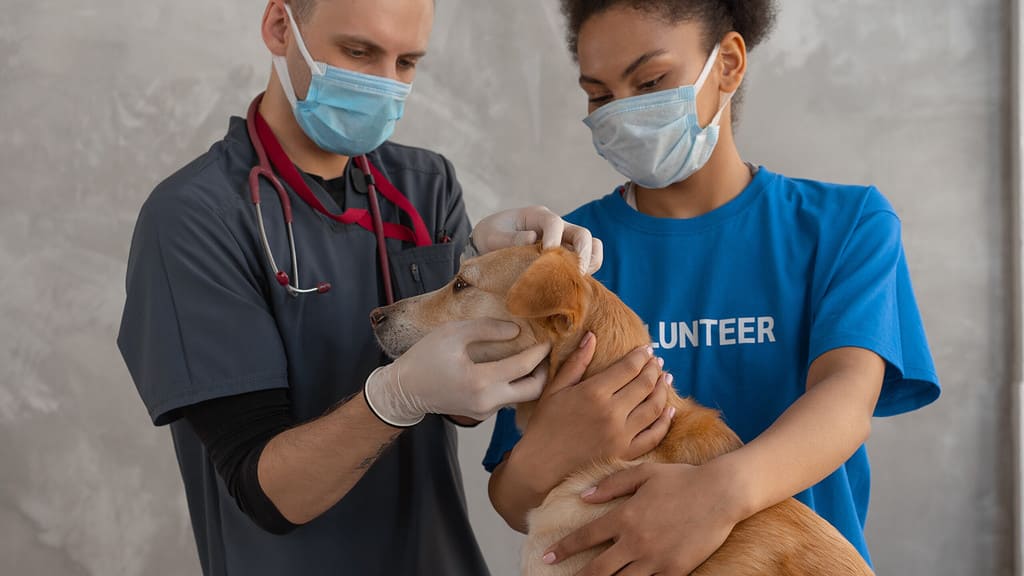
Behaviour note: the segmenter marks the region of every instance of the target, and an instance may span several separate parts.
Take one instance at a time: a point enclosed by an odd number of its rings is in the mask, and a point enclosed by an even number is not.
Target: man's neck
[[[637,209],[641,212],[652,216],[664,218],[693,218],[707,213],[726,204],[740,194],[750,183],[752,176],[749,168],[743,161],[735,145],[731,131],[723,126],[715,151],[705,166],[687,179],[663,189],[653,190],[636,186]]]
[[[342,176],[350,158],[322,150],[308,137],[296,121],[290,104],[274,72],[260,106],[259,111],[292,162],[304,172],[316,175],[326,180],[333,179]]]

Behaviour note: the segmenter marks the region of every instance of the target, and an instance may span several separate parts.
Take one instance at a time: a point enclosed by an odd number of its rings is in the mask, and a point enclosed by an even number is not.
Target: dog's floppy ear
[[[565,249],[558,248],[544,252],[518,279],[506,295],[506,307],[513,316],[531,319],[544,319],[550,322],[553,329],[559,332],[567,332],[576,327],[582,319],[584,300],[583,293],[586,289],[586,285],[580,272],[577,257]]]

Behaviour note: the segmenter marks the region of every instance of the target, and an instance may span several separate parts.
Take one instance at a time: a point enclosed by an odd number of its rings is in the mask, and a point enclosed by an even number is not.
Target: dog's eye
[[[458,293],[472,286],[460,277],[456,279],[453,288],[453,293]]]

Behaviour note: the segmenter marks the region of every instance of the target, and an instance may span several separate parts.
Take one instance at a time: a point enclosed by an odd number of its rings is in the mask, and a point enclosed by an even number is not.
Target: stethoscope
[[[295,240],[294,240],[292,207],[288,193],[275,173],[275,169],[294,191],[315,210],[336,221],[346,224],[356,224],[374,233],[377,245],[378,258],[387,304],[395,303],[386,238],[397,238],[423,246],[432,244],[422,219],[409,200],[390,183],[369,161],[365,154],[352,159],[365,178],[370,210],[350,209],[340,215],[329,212],[316,197],[285,153],[271,130],[258,112],[262,94],[254,99],[249,108],[246,120],[249,137],[258,159],[258,165],[253,166],[249,174],[250,197],[255,207],[260,239],[267,261],[276,280],[293,297],[305,294],[326,294],[333,286],[328,282],[320,282],[311,288],[301,288]],[[261,206],[260,185],[261,177],[272,185],[280,200],[286,226],[292,266],[290,275],[278,267],[270,246]],[[383,194],[411,217],[413,224],[412,228],[397,224],[382,222],[378,197],[378,181]]]

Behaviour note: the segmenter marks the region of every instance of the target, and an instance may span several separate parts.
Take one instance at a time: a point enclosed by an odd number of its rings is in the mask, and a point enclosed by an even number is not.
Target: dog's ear
[[[586,284],[580,272],[576,255],[561,248],[546,251],[518,278],[506,295],[506,306],[512,315],[522,318],[548,321],[554,330],[562,333],[571,331],[582,320],[584,301],[583,293],[586,289]]]

